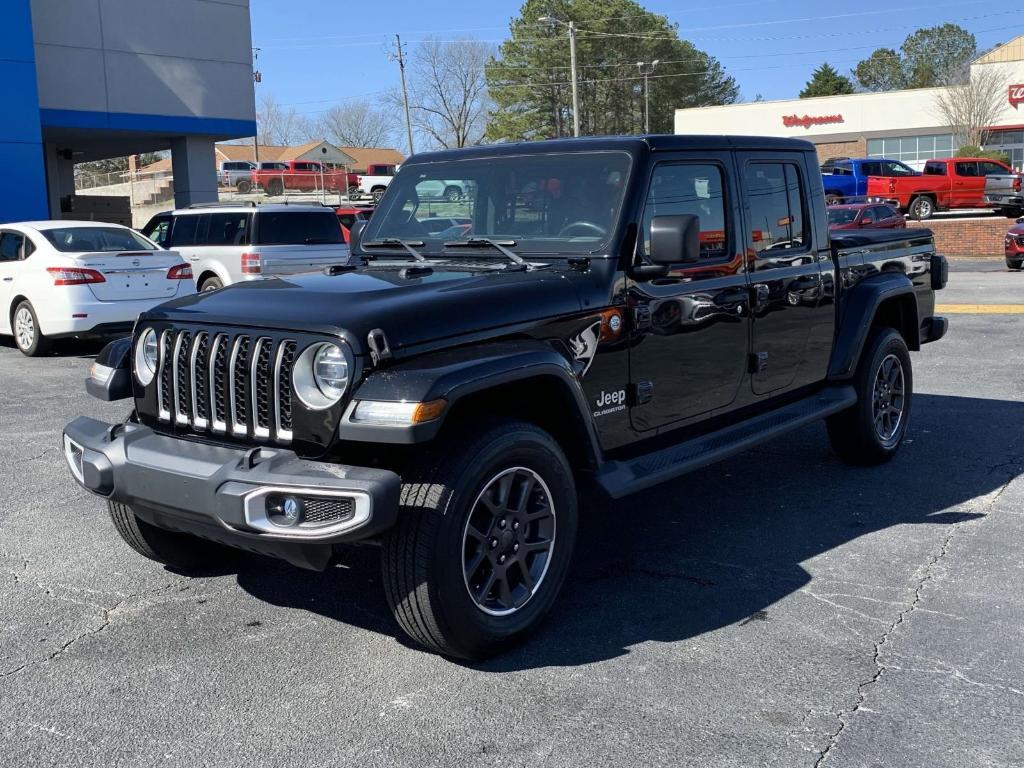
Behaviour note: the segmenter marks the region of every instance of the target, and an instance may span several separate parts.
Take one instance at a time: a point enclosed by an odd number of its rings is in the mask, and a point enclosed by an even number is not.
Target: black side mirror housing
[[[131,363],[132,337],[124,337],[108,343],[97,356],[89,369],[89,375],[85,382],[87,392],[94,397],[109,402],[128,398],[132,396]]]
[[[354,255],[360,244],[362,234],[367,222],[364,220],[359,219],[359,220],[354,221],[349,233],[349,241],[348,243],[350,254]]]
[[[656,216],[652,219],[650,237],[650,259],[654,264],[665,266],[682,263],[694,263],[699,260],[700,252],[699,234],[700,230],[700,220],[698,216],[690,214]]]

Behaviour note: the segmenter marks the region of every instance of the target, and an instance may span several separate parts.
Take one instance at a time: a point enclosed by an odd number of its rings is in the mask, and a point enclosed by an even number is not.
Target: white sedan
[[[45,354],[52,338],[72,336],[104,336],[130,333],[138,314],[164,301],[195,293],[191,269],[178,253],[164,249],[129,228],[114,224],[80,221],[42,221],[0,225],[0,335],[13,335],[20,351],[29,356]]]

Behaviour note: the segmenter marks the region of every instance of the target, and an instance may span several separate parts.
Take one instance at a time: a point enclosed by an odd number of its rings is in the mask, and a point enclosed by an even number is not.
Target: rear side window
[[[243,212],[233,212],[231,213],[222,213],[210,214],[207,230],[206,244],[212,246],[221,246],[244,245],[249,244],[249,232],[251,225],[251,215]]]
[[[645,251],[649,252],[649,241],[652,221],[655,216],[687,214],[696,215],[699,219],[700,229],[699,238],[701,260],[714,260],[726,258],[729,254],[725,208],[723,173],[717,165],[703,164],[660,164],[653,172],[644,212],[643,230],[645,241]]]
[[[0,262],[8,262],[20,260],[21,250],[23,240],[22,235],[12,232],[4,232],[0,234]]]
[[[289,211],[261,212],[257,222],[254,245],[338,244],[343,243],[341,228],[336,213],[326,209],[322,212],[316,211]]]
[[[925,175],[946,176],[946,163],[927,162],[923,171]]]
[[[746,169],[746,186],[751,216],[751,246],[758,257],[773,258],[781,256],[782,251],[805,249],[809,241],[804,213],[805,194],[797,167],[794,163],[750,163]]]
[[[994,162],[988,161],[978,163],[983,176],[1006,174],[1010,172],[1002,166]]]
[[[955,171],[956,175],[966,177],[977,177],[979,174],[977,162],[955,162]]]
[[[197,237],[201,216],[199,215],[185,215],[177,217],[174,223],[172,233],[172,246],[176,247],[181,246],[197,245]]]

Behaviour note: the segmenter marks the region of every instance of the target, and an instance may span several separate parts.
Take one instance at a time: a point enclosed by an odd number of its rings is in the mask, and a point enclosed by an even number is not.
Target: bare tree
[[[259,139],[260,144],[284,146],[296,144],[309,140],[312,132],[309,120],[297,112],[294,107],[285,108],[277,103],[276,99],[268,93],[261,101],[257,114],[257,120]]]
[[[964,145],[982,147],[986,140],[989,126],[993,125],[998,118],[1006,97],[1007,82],[996,67],[976,67],[966,80],[957,76],[950,76],[947,85],[936,98],[936,110],[943,121]]]
[[[337,105],[327,110],[317,122],[317,128],[324,138],[339,146],[362,147],[376,147],[389,146],[394,143],[395,126],[394,113],[384,108],[376,107],[368,101],[355,101],[342,105]]]
[[[493,45],[470,38],[448,42],[429,39],[421,43],[411,55],[409,95],[414,127],[439,148],[455,148],[478,144],[483,140],[490,106],[484,71],[495,50]]]

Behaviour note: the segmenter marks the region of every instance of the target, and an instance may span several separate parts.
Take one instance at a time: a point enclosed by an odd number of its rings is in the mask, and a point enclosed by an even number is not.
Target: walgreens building
[[[874,156],[900,160],[919,170],[927,159],[951,157],[958,147],[958,140],[943,120],[937,103],[945,88],[919,89],[749,103],[675,110],[675,134],[747,134],[804,138],[814,143],[821,159],[839,156],[855,157]],[[1005,151],[1015,169],[1024,170],[1024,36],[1020,36],[976,59],[971,65],[972,80],[985,72],[995,72],[1002,83],[999,112],[991,124],[987,148]]]

